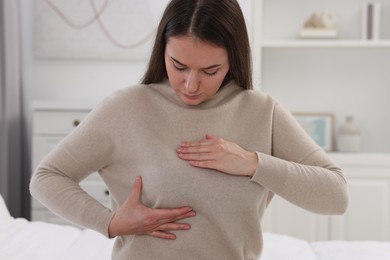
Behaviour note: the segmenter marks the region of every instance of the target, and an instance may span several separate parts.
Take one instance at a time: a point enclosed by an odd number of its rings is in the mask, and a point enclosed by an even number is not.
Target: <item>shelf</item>
[[[337,162],[345,166],[363,167],[381,168],[385,167],[390,168],[390,153],[350,153],[334,152],[330,152],[329,155],[331,157]]]
[[[53,110],[90,110],[96,106],[98,102],[96,101],[88,100],[78,101],[72,100],[74,101],[33,101],[31,104],[31,108],[38,111]]]
[[[305,48],[309,47],[314,48],[349,48],[353,47],[360,48],[390,48],[390,40],[381,40],[377,41],[373,40],[335,40],[331,39],[327,40],[315,40],[309,39],[307,40],[296,40],[274,41],[264,41],[261,45],[262,48]]]

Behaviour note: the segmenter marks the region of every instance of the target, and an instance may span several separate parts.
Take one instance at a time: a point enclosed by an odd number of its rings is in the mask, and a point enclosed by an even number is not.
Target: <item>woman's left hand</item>
[[[187,142],[183,142],[177,150],[178,157],[189,162],[189,164],[196,167],[214,169],[228,174],[242,176],[253,176],[256,170],[258,163],[257,153],[248,151],[236,144],[208,134],[206,134],[205,139],[199,141]]]

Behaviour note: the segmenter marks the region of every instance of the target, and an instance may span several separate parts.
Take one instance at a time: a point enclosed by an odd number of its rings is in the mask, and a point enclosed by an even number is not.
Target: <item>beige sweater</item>
[[[197,212],[197,216],[186,220],[191,226],[190,231],[176,231],[177,239],[173,241],[146,236],[133,235],[118,237],[113,250],[113,259],[174,259],[219,260],[258,259],[262,249],[261,219],[268,202],[276,194],[301,207],[310,211],[323,214],[340,214],[345,211],[348,201],[346,182],[340,169],[311,139],[297,123],[291,114],[272,98],[262,92],[242,89],[231,82],[222,88],[212,99],[194,107],[183,104],[166,81],[162,84],[129,87],[114,93],[99,104],[79,126],[56,147],[40,164],[31,181],[31,194],[55,213],[75,223],[97,231],[107,236],[110,219],[116,208],[123,203],[129,194],[135,177],[139,175],[143,176],[143,188],[142,201],[149,207],[166,208],[190,205]],[[250,151],[257,151],[260,161],[254,178],[233,176],[212,170],[191,167],[187,162],[179,159],[175,151],[181,142],[202,139],[206,132],[236,143]],[[78,183],[93,171],[98,171],[105,182],[111,194],[112,209],[107,209],[80,189]]]

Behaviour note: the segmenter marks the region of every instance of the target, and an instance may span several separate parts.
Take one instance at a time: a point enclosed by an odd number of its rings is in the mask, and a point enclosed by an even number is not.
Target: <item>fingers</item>
[[[181,159],[189,161],[211,161],[216,159],[218,154],[213,153],[209,152],[179,152],[178,155]]]
[[[169,224],[165,224],[158,227],[158,230],[152,231],[149,235],[160,238],[165,239],[172,239],[172,240],[176,239],[176,235],[170,232],[170,231],[179,230],[188,230],[192,227],[188,224],[182,223],[167,223]]]
[[[161,226],[161,224],[165,224],[186,218],[192,217],[196,216],[196,212],[193,211],[191,207],[180,207],[182,208],[168,209],[150,209],[151,213],[154,217],[154,218],[158,219],[158,222]]]
[[[213,169],[228,174],[244,176],[253,176],[257,167],[258,161],[256,153],[248,151],[243,148],[236,143],[227,141],[221,138],[206,134],[205,139],[197,142],[183,142],[177,150],[178,157],[183,160],[186,160],[190,165],[195,167]]]
[[[222,139],[213,136],[209,134],[206,134],[204,139],[200,141],[188,142],[183,142],[180,146],[176,151],[181,159],[188,160],[213,160],[217,159],[220,154],[226,149],[226,142]]]
[[[214,145],[211,143],[206,145],[204,144],[198,145],[184,146],[180,146],[177,150],[178,153],[208,153],[212,152],[212,147],[210,146]]]
[[[206,134],[205,137],[206,138],[199,141],[189,141],[181,143],[180,147],[195,147],[208,146],[213,145],[219,143],[223,141],[222,139],[214,136],[210,134]]]
[[[134,181],[129,197],[116,211],[109,225],[108,230],[111,237],[130,234],[137,235],[150,235],[161,238],[170,239],[176,239],[175,235],[170,233],[171,230],[187,230],[191,228],[188,223],[175,223],[176,221],[195,216],[197,214],[188,206],[177,208],[155,209],[146,207],[140,199],[142,191],[142,179],[139,175]]]
[[[221,140],[219,138],[214,136],[210,134],[206,134],[205,137],[207,140],[214,140],[212,139],[217,140]]]
[[[177,237],[169,231],[180,230],[188,230],[192,227],[187,223],[175,223],[175,221],[181,219],[190,217],[195,216],[195,214],[190,207],[182,207],[184,208],[170,209],[149,209],[149,216],[145,218],[148,221],[144,222],[144,227],[147,232],[141,232],[138,234],[145,234],[164,239],[174,239]]]
[[[140,201],[142,190],[142,180],[141,176],[137,176],[133,184],[131,192],[128,198],[128,202]]]
[[[212,169],[219,169],[220,167],[220,166],[217,161],[211,160],[191,160],[190,159],[189,164],[196,167]]]
[[[160,238],[165,239],[176,239],[176,235],[170,232],[171,231],[185,230],[189,230],[191,227],[189,224],[185,223],[169,223],[161,225],[155,229],[158,229],[149,233],[149,235]]]
[[[168,239],[172,240],[176,239],[176,235],[172,233],[160,231],[154,231],[149,234],[150,236],[151,234],[151,236],[163,239]]]
[[[176,151],[178,155],[181,159],[189,161],[193,166],[208,168],[214,168],[215,161],[218,161],[221,157],[226,152],[227,146],[227,142],[222,139],[206,134],[206,139],[196,142],[183,142],[180,146]]]
[[[165,231],[182,230],[188,230],[192,227],[188,224],[184,223],[167,223],[169,224],[164,224],[159,227],[158,230],[161,231]]]

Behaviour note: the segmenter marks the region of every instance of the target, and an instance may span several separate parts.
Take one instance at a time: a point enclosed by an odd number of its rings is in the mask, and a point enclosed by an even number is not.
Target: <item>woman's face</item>
[[[165,63],[169,80],[172,87],[182,102],[188,105],[197,105],[213,97],[219,89],[225,77],[229,70],[229,60],[227,52],[224,48],[218,47],[214,45],[194,39],[188,36],[181,36],[179,37],[170,37],[166,45],[165,54]]]

